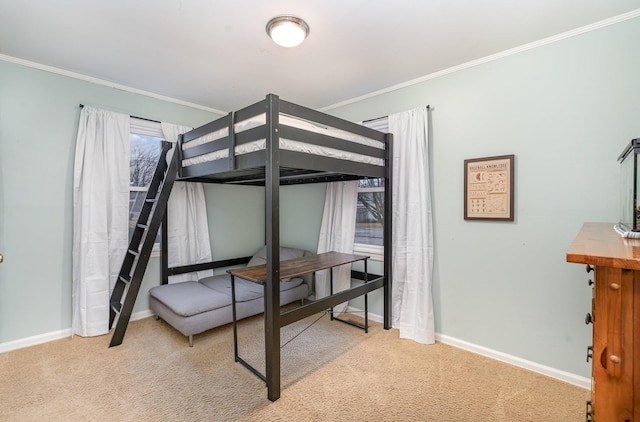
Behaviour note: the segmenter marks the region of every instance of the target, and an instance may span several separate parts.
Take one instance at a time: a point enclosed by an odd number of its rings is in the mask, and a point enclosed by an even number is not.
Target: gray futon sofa
[[[213,328],[232,322],[231,289],[230,277],[227,273],[204,278],[198,281],[191,281],[160,285],[150,289],[150,308],[159,317],[168,323],[181,333],[189,338],[189,345],[193,346],[193,336]],[[237,318],[240,319],[259,314],[264,311],[264,286],[236,277],[236,306]],[[313,273],[301,277],[280,281],[280,304],[284,305],[303,299],[311,295],[313,291]],[[314,253],[300,249],[280,247],[280,259],[285,260],[308,256]],[[266,264],[266,247],[263,247],[252,257],[247,266]]]

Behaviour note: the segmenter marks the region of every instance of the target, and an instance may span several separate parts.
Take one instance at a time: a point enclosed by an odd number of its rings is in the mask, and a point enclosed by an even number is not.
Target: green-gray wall
[[[591,343],[591,326],[585,326],[584,317],[590,309],[591,294],[584,266],[565,263],[565,254],[583,223],[589,221],[616,222],[619,214],[619,170],[616,158],[629,141],[640,136],[640,77],[638,73],[640,66],[640,17],[448,74],[328,111],[333,114],[356,121],[385,115],[427,105],[432,105],[430,152],[435,244],[435,264],[433,290],[437,332],[444,336],[586,377],[590,376],[590,366],[585,360],[587,348]],[[463,216],[463,161],[467,159],[515,153],[515,222],[464,221]],[[425,40],[424,48],[437,41]]]
[[[199,125],[215,117],[212,113],[155,99],[0,60],[0,252],[4,254],[4,263],[0,265],[0,343],[67,329],[70,327],[71,316],[73,189],[73,168],[80,103],[152,119],[188,125]],[[148,275],[159,274],[157,262],[152,262]]]
[[[57,74],[0,60],[0,251],[4,256],[4,263],[0,264],[0,345],[51,334],[53,338],[69,329],[71,322],[73,187],[73,168],[79,109],[81,103],[136,116],[191,126],[200,125],[220,116],[214,113]],[[264,243],[264,188],[205,185],[213,256],[217,259],[251,255]],[[315,250],[324,198],[324,184],[307,187],[285,187],[281,189],[282,243]],[[147,289],[159,283],[159,260],[152,257],[133,313],[149,311]]]

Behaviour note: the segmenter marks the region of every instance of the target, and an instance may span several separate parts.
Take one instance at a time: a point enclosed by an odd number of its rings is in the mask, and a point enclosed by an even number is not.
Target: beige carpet
[[[188,348],[187,340],[164,322],[151,318],[131,323],[122,346],[108,349],[109,337],[64,339],[0,355],[0,420],[7,421],[489,421],[584,421],[585,402],[590,394],[586,390],[442,344],[427,346],[399,339],[397,330],[385,330],[375,322],[369,333],[323,317],[297,337],[292,338],[315,320],[314,316],[283,329],[283,342],[294,339],[282,349],[282,391],[280,400],[270,402],[263,382],[241,365],[233,362],[232,327],[225,326],[194,337],[194,348]],[[240,326],[240,355],[260,369],[264,368],[262,344],[262,317],[244,320]]]

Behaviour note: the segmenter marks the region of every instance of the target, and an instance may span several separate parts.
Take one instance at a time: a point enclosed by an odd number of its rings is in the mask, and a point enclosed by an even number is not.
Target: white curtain
[[[318,253],[333,251],[353,254],[357,203],[358,181],[328,182],[318,245]],[[333,269],[333,288],[334,293],[351,288],[351,265],[344,265]],[[316,298],[322,298],[330,295],[330,277],[329,270],[317,272],[315,290]],[[348,304],[347,302],[334,307],[334,313],[344,312]]]
[[[414,340],[419,343],[430,344],[435,343],[435,329],[432,298],[433,246],[432,214],[428,157],[428,111],[425,107],[389,116],[389,132],[394,134],[393,169],[393,213],[392,302],[392,326],[400,330],[400,337]]]
[[[169,267],[208,262],[212,261],[212,255],[210,242],[204,189],[201,183],[185,182],[175,182],[170,195],[167,214],[168,222],[167,226],[168,234],[168,263]],[[175,145],[179,135],[192,129],[191,128],[162,122],[161,126],[165,139]],[[201,272],[171,276],[168,282],[173,283],[184,281],[195,281],[214,274],[212,270],[199,271]],[[167,161],[171,160],[175,147],[167,155]]]
[[[73,333],[82,336],[94,336],[108,333],[110,293],[117,279],[122,262],[128,246],[128,230],[130,145],[129,140],[130,116],[84,106],[81,111],[76,144],[74,171],[73,259],[72,324]]]

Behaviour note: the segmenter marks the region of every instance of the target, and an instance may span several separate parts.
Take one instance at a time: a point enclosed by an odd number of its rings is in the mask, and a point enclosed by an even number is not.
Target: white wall
[[[618,194],[619,172],[616,157],[632,138],[640,137],[640,103],[636,95],[640,92],[640,50],[636,42],[640,39],[640,17],[554,43],[444,75],[328,111],[354,121],[377,117],[429,104],[433,107],[430,145],[435,245],[434,299],[437,331],[443,335],[585,377],[590,376],[590,367],[585,360],[587,346],[591,344],[591,328],[584,325],[584,316],[590,309],[590,292],[584,266],[565,263],[565,252],[585,221],[616,221],[619,212]],[[514,222],[464,221],[463,216],[463,159],[516,154],[516,205]],[[425,40],[424,49],[438,40]]]

